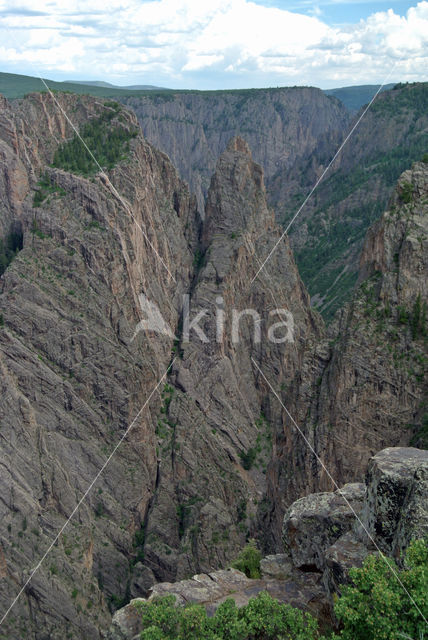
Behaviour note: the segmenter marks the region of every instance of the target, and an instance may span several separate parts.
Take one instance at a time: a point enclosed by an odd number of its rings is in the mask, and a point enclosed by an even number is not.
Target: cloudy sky
[[[428,2],[407,2],[399,0],[357,1],[335,0],[135,0],[0,0],[0,71],[43,76],[56,80],[75,79],[107,80],[116,84],[153,84],[166,87],[210,89],[302,85],[313,85],[325,88],[357,84],[428,80]]]

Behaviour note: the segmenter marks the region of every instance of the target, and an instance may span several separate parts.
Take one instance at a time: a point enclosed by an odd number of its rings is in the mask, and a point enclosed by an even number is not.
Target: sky
[[[329,88],[353,85],[428,80],[428,1],[379,0],[375,2],[339,0],[77,0],[0,0],[0,71],[45,77],[55,80],[105,80],[119,85],[150,84],[177,89],[216,89],[308,85]]]

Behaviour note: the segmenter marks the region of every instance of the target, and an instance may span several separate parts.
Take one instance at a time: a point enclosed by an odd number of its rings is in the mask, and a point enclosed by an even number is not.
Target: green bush
[[[175,606],[175,596],[162,597],[147,603],[138,603],[134,605],[141,614],[144,629],[140,636],[141,640],[313,640],[318,637],[316,620],[309,615],[275,600],[267,593],[263,592],[249,601],[248,605],[238,609],[232,598],[228,599],[220,605],[213,617],[208,618],[204,607],[199,605],[191,605],[183,608]]]
[[[413,542],[407,550],[404,569],[400,570],[392,560],[387,560],[401,580],[402,586],[383,558],[373,555],[366,559],[361,569],[354,568],[349,571],[354,586],[343,586],[342,595],[335,604],[335,612],[338,619],[343,624],[343,629],[338,637],[344,640],[398,640],[402,638],[417,640],[424,637],[426,626],[415,604],[426,618],[428,616],[428,539]],[[413,604],[408,594],[413,598]]]
[[[239,455],[241,459],[242,465],[246,470],[250,470],[252,467],[256,459],[257,453],[257,451],[255,447],[250,447],[247,452],[243,451],[241,451]]]
[[[257,579],[261,577],[260,567],[261,553],[258,549],[255,540],[251,539],[241,552],[233,564],[233,568],[237,569],[243,572],[248,578]]]
[[[401,186],[400,193],[401,200],[405,203],[409,203],[412,202],[413,198],[413,193],[414,189],[413,184],[408,182],[404,182]]]
[[[409,547],[404,562],[404,568],[400,570],[392,560],[388,560],[394,571],[387,565],[384,558],[374,555],[367,558],[361,569],[354,568],[349,571],[354,586],[344,586],[342,595],[335,604],[335,613],[342,627],[338,635],[330,635],[328,640],[399,640],[404,637],[410,640],[423,640],[426,629],[423,616],[428,617],[428,539],[413,542]],[[150,602],[139,602],[134,605],[141,614],[144,629],[139,637],[143,640],[320,640],[317,622],[311,615],[277,601],[265,591],[250,600],[246,606],[238,609],[233,599],[229,598],[219,606],[213,617],[208,618],[204,606],[192,605],[183,608],[175,605],[175,596],[160,597]],[[250,548],[257,550],[253,541]]]

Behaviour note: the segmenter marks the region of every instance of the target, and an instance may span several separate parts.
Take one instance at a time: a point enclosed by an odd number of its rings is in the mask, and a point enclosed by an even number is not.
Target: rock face
[[[256,597],[259,592],[266,591],[273,597],[283,603],[288,603],[319,616],[326,615],[327,606],[320,576],[314,573],[300,573],[294,570],[293,575],[288,574],[286,579],[279,577],[263,576],[260,580],[249,579],[242,573],[234,569],[227,569],[193,576],[192,579],[181,581],[174,584],[166,583],[156,585],[152,591],[149,599],[173,594],[179,607],[188,604],[200,604],[206,608],[208,615],[213,615],[218,606],[228,598],[232,598],[239,607],[245,606],[251,598]],[[113,618],[111,627],[107,636],[108,640],[130,640],[139,637],[142,627],[135,605],[146,600],[140,599],[134,599],[125,607],[116,612]],[[269,563],[271,567],[275,556],[270,556]],[[279,556],[278,564],[283,564],[282,556]]]
[[[120,98],[122,102],[134,110],[140,122],[144,134],[148,140],[168,154],[172,161],[197,197],[200,211],[204,211],[206,197],[218,158],[225,150],[231,138],[239,135],[245,138],[253,152],[255,161],[263,167],[268,185],[274,177],[280,174],[285,178],[293,166],[301,160],[307,160],[319,142],[321,136],[344,131],[350,120],[349,113],[340,101],[325,95],[321,90],[310,87],[296,87],[245,91],[227,91],[169,94],[152,96]]]
[[[325,471],[325,467],[338,484],[359,481],[365,472],[369,458],[384,447],[408,445],[411,439],[420,446],[426,446],[424,426],[426,419],[423,401],[427,391],[427,382],[424,369],[426,358],[426,315],[428,271],[428,164],[417,163],[401,176],[389,207],[380,220],[368,232],[361,259],[359,284],[350,303],[340,314],[327,339],[320,341],[312,351],[307,350],[300,373],[282,398],[309,444],[305,444],[302,436],[295,428],[288,417],[284,415],[284,427],[276,435],[276,456],[268,470],[269,485],[268,490],[273,508],[273,531],[278,531],[287,506],[295,499],[309,492],[332,490],[331,481]],[[322,462],[315,458],[314,451]]]
[[[124,597],[130,580],[130,561],[136,556],[135,533],[140,530],[156,485],[157,469],[155,425],[162,401],[156,393],[147,405],[147,399],[171,361],[172,337],[154,341],[147,331],[132,340],[141,312],[138,296],[142,290],[159,302],[165,317],[174,328],[178,322],[181,293],[189,286],[197,231],[196,204],[165,155],[153,149],[140,135],[132,141],[129,159],[110,171],[108,178],[88,179],[48,167],[59,141],[71,136],[69,125],[49,95],[34,95],[23,101],[1,104],[0,133],[3,154],[2,228],[12,220],[22,228],[24,246],[0,280],[0,427],[2,446],[0,521],[2,568],[0,578],[0,607],[4,613],[68,518],[130,424],[138,416],[131,431],[44,562],[27,587],[15,609],[0,627],[6,637],[63,638],[68,631],[76,637],[97,638],[110,619],[108,606]],[[79,126],[112,108],[94,99],[65,95],[57,98]],[[33,195],[42,173],[52,186],[40,207],[33,207]],[[123,110],[112,123],[133,130],[137,123],[133,115]],[[145,237],[150,240],[172,275],[154,254]],[[123,195],[120,201],[111,184]]]
[[[272,258],[268,274],[262,274],[251,284],[262,256],[266,256],[280,234],[266,203],[262,169],[252,160],[248,146],[239,138],[232,141],[220,159],[210,187],[198,261],[188,303],[192,319],[201,313],[200,336],[192,329],[188,341],[183,337],[177,346],[179,356],[174,363],[170,378],[171,389],[164,413],[160,415],[160,474],[146,523],[145,562],[159,580],[174,580],[225,565],[232,560],[256,526],[256,516],[265,495],[267,465],[272,455],[272,434],[281,424],[280,409],[261,379],[256,366],[263,366],[265,375],[280,384],[286,381],[300,365],[302,346],[320,334],[319,322],[310,309],[307,294],[298,275],[288,243],[281,244]],[[278,342],[269,339],[268,334],[273,323],[281,319],[275,309],[282,309],[293,324],[278,330]],[[234,324],[233,315],[247,309],[252,315]],[[219,313],[224,319],[224,329],[219,330]]]
[[[0,604],[5,612],[69,517],[73,517],[24,591],[19,609],[1,627],[10,637],[20,633],[37,640],[63,638],[66,629],[78,637],[99,638],[110,619],[109,609],[151,587],[153,580],[171,580],[226,565],[243,545],[247,534],[257,528],[258,511],[264,508],[267,465],[272,455],[272,433],[280,428],[281,415],[256,367],[282,384],[300,367],[304,345],[321,336],[322,330],[297,271],[288,242],[282,243],[271,262],[273,275],[261,273],[252,286],[248,285],[281,233],[266,202],[263,174],[243,140],[234,139],[219,161],[208,198],[206,221],[201,233],[196,203],[166,157],[151,147],[139,133],[131,142],[129,152],[113,169],[87,178],[50,166],[59,143],[72,137],[71,127],[50,95],[34,95],[11,104],[2,100],[1,121],[4,230],[16,223],[23,232],[23,247],[1,278],[0,309],[0,421],[3,446],[1,472],[1,553]],[[133,132],[137,123],[133,115],[109,102],[63,94],[55,99],[80,127],[103,116],[111,127]],[[202,311],[201,334],[191,327],[188,341],[185,336],[186,304],[192,317]],[[77,510],[81,499],[107,460],[108,466]],[[215,321],[224,307],[224,332]],[[163,324],[150,325],[147,313],[158,320],[161,313]],[[254,312],[241,318],[232,316],[248,308]]]
[[[86,177],[51,166],[57,146],[74,135],[70,125],[50,95],[33,95],[21,101],[0,103],[0,237],[18,228],[24,245],[0,278],[0,429],[3,461],[0,467],[0,606],[4,613],[23,587],[22,599],[1,626],[5,637],[58,640],[66,634],[97,640],[108,627],[112,611],[133,596],[146,595],[154,581],[169,582],[228,566],[248,537],[257,534],[268,551],[281,551],[282,516],[292,502],[309,491],[330,490],[328,479],[292,426],[263,376],[269,380],[303,428],[308,440],[340,482],[359,480],[377,446],[407,444],[421,417],[424,294],[426,290],[426,165],[417,165],[402,178],[391,210],[368,237],[361,270],[363,280],[352,305],[342,314],[333,345],[327,342],[322,323],[299,276],[287,238],[283,240],[259,274],[259,268],[282,234],[267,204],[263,173],[243,139],[234,137],[218,161],[207,197],[205,220],[202,224],[195,201],[166,156],[144,140],[134,114],[108,101],[70,95],[54,97],[81,130],[101,117],[114,132],[132,137],[116,166]],[[318,549],[335,540],[327,526],[323,540],[308,552],[309,569],[320,565]],[[267,560],[266,580],[277,580],[288,564]],[[319,603],[320,571],[314,574],[305,602]],[[417,520],[420,485],[405,500]],[[337,507],[334,523],[346,522],[349,514]],[[301,144],[312,145],[313,126]],[[32,570],[47,551],[48,555],[32,578]],[[288,588],[299,601],[300,584]],[[406,538],[401,532],[395,540],[397,549]]]
[[[368,533],[376,539],[381,551],[398,559],[412,538],[423,538],[428,533],[428,456],[426,451],[409,448],[388,448],[379,453],[371,459],[368,467],[366,480],[368,489],[362,519]]]

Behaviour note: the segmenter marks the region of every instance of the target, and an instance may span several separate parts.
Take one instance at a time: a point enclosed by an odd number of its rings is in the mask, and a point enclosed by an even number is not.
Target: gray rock
[[[286,554],[277,554],[264,557],[261,561],[260,565],[262,577],[265,579],[285,580],[291,576],[293,567],[291,557]]]
[[[327,593],[331,597],[333,593],[341,594],[341,585],[349,583],[349,569],[353,567],[361,567],[368,553],[374,551],[374,549],[369,549],[358,537],[354,531],[348,531],[337,540],[334,544],[327,548],[324,554],[324,566],[323,581]]]
[[[346,532],[351,529],[355,521],[355,514],[360,514],[365,493],[365,485],[358,483],[353,483],[333,493],[325,493],[312,494],[298,500],[291,505],[284,516],[283,533],[283,540],[285,547],[290,552],[294,567],[300,568],[311,568],[322,571],[325,565],[324,553],[327,548]]]
[[[428,451],[412,448],[387,448],[377,454],[370,460],[366,477],[367,495],[362,514],[362,520],[369,534],[384,553],[398,558],[409,543],[412,538],[421,538],[428,533]]]

